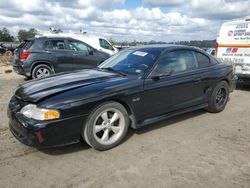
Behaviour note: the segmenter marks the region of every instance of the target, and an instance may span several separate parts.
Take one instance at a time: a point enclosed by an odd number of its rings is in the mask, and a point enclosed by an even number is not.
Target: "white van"
[[[45,33],[41,33],[38,35],[39,37],[42,36],[65,37],[70,37],[81,41],[86,43],[99,51],[101,51],[107,53],[111,55],[113,55],[118,52],[118,49],[113,46],[112,45],[108,40],[102,37],[95,36],[83,34],[64,33],[59,33],[43,32]]]
[[[228,22],[224,23],[221,27],[217,39],[216,55],[217,57],[232,63],[235,65],[235,72],[238,77],[238,82],[249,82],[250,84],[250,19],[246,19],[244,20],[240,20]]]

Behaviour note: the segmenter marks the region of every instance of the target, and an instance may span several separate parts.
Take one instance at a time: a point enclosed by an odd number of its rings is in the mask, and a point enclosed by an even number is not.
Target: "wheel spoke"
[[[101,116],[104,122],[107,123],[108,121],[108,116],[107,112],[104,112]]]
[[[107,141],[109,138],[109,130],[107,128],[104,132],[104,133],[101,139],[103,141]]]
[[[114,113],[110,121],[110,123],[113,123],[120,118],[118,113]]]
[[[121,128],[117,126],[111,126],[111,129],[115,134],[119,132]]]
[[[104,129],[106,127],[103,125],[95,125],[95,133],[97,133]]]

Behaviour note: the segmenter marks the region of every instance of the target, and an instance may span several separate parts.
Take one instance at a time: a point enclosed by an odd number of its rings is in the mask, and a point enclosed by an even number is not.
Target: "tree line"
[[[173,44],[182,45],[193,46],[206,48],[210,48],[215,47],[216,40],[200,40],[182,41],[166,42],[160,41],[156,41],[152,40],[147,42],[146,41],[142,42],[143,41],[137,41],[135,40],[131,42],[126,42],[128,41],[122,42],[116,42],[111,38],[109,38],[109,40],[113,45],[124,46],[129,46],[144,45],[161,44]]]
[[[111,36],[108,40],[112,43],[110,44],[121,46],[132,46],[141,45],[160,44],[176,44],[192,46],[203,47],[214,47],[215,45],[215,40],[197,40],[185,41],[181,41],[169,42],[169,43],[161,41],[157,41],[151,40],[147,42],[145,41],[137,41],[135,40],[131,42],[125,41],[122,42],[114,41]],[[21,42],[25,40],[26,39],[36,37],[34,36],[38,34],[38,32],[35,28],[31,28],[27,30],[23,29],[19,30],[16,37],[10,34],[9,30],[7,28],[3,28],[1,29],[0,30],[0,41],[3,42],[12,42],[17,41]],[[55,31],[62,32],[62,30],[60,29]]]
[[[35,28],[31,28],[28,30],[23,29],[19,30],[17,34],[17,38],[12,35],[11,34],[7,28],[2,28],[4,29],[0,29],[0,41],[3,42],[13,42],[17,41],[21,42],[25,40],[26,39],[35,37],[35,36],[38,32]]]

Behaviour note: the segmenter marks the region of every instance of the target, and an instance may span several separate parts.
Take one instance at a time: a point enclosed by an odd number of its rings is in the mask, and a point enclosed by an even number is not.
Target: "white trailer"
[[[216,56],[235,65],[235,72],[238,77],[238,82],[250,83],[250,19],[246,19],[244,20],[240,20],[232,21],[224,23],[221,27],[218,35],[217,40]]]

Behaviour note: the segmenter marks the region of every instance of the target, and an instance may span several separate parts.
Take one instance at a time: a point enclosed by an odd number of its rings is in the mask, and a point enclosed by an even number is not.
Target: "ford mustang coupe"
[[[44,78],[30,81],[20,85],[15,91],[9,103],[8,113],[10,130],[19,141],[27,145],[39,148],[63,145],[80,141],[82,137],[91,147],[99,150],[106,150],[114,147],[121,143],[125,136],[129,127],[137,128],[160,121],[173,116],[199,109],[204,109],[214,113],[219,112],[223,110],[229,98],[229,93],[235,88],[235,77],[232,65],[223,63],[199,49],[194,47],[171,45],[156,45],[131,48],[122,51],[106,60],[97,69],[89,69],[62,74],[62,73]]]

